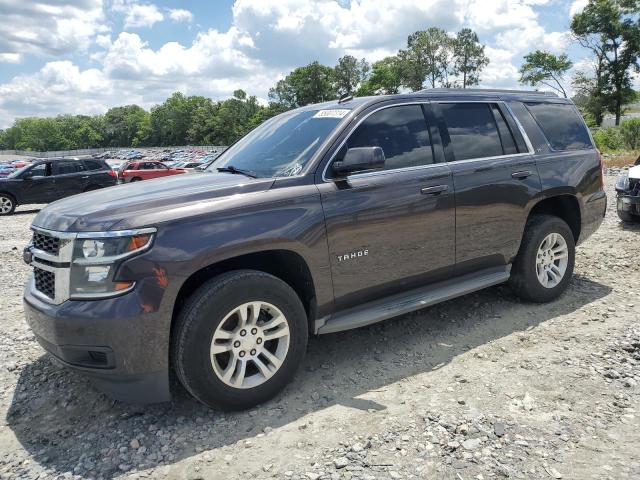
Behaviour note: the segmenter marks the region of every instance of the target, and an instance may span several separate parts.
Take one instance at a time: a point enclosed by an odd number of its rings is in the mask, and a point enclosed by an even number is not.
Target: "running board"
[[[417,310],[488,287],[508,281],[510,275],[511,265],[494,268],[433,284],[372,302],[337,313],[330,317],[316,321],[316,329],[318,334],[332,333],[361,327]]]

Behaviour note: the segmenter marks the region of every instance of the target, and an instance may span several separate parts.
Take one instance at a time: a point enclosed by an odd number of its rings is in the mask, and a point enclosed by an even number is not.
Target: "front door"
[[[448,165],[435,162],[431,135],[424,116],[426,106],[416,103],[407,105],[391,105],[370,113],[347,138],[332,161],[340,161],[348,148],[378,146],[383,149],[386,159],[384,170],[353,174],[345,179],[332,178],[331,164],[327,169],[326,180],[319,184],[326,223],[336,310],[343,309],[448,277],[452,270],[455,259],[455,219],[452,178]],[[442,158],[441,151],[436,153],[435,158]]]
[[[53,202],[56,198],[56,190],[55,179],[52,175],[51,162],[44,162],[35,165],[29,171],[25,172],[23,180],[25,184],[22,197],[20,201],[25,204],[36,204]]]

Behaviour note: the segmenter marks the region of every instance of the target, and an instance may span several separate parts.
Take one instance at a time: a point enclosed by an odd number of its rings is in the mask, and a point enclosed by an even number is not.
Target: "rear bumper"
[[[640,196],[636,196],[626,195],[619,193],[617,197],[617,210],[634,215],[640,215]]]
[[[33,284],[31,280],[25,289],[24,304],[26,319],[41,346],[67,367],[81,372],[88,377],[97,388],[114,398],[129,403],[152,403],[170,400],[167,346],[166,318],[159,312],[145,313],[141,295],[138,288],[127,294],[114,298],[96,301],[66,301],[58,306],[43,301],[33,293]]]

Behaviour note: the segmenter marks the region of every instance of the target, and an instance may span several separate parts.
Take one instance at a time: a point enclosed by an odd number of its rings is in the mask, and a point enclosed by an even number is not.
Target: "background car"
[[[80,193],[99,189],[117,184],[117,175],[104,160],[94,159],[87,159],[83,160],[66,158],[64,159],[54,159],[40,160],[16,170],[4,178],[0,178],[0,215],[11,215],[19,204],[38,204],[49,203],[59,199]]]
[[[141,161],[139,162],[131,162],[124,164],[118,172],[118,176],[121,183],[128,183],[138,181],[146,180],[173,175],[187,173],[184,169],[168,167],[161,162],[157,161]]]

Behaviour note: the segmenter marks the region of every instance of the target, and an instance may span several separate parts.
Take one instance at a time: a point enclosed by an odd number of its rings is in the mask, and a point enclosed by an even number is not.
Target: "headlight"
[[[135,231],[122,231],[80,234],[75,241],[72,264],[70,274],[70,290],[69,295],[71,299],[107,297],[133,288],[134,282],[120,281],[114,281],[115,271],[122,260],[147,250],[151,246],[156,229],[144,229]]]
[[[615,189],[618,191],[628,191],[630,187],[628,174],[624,174],[620,176],[619,176],[616,182]]]

